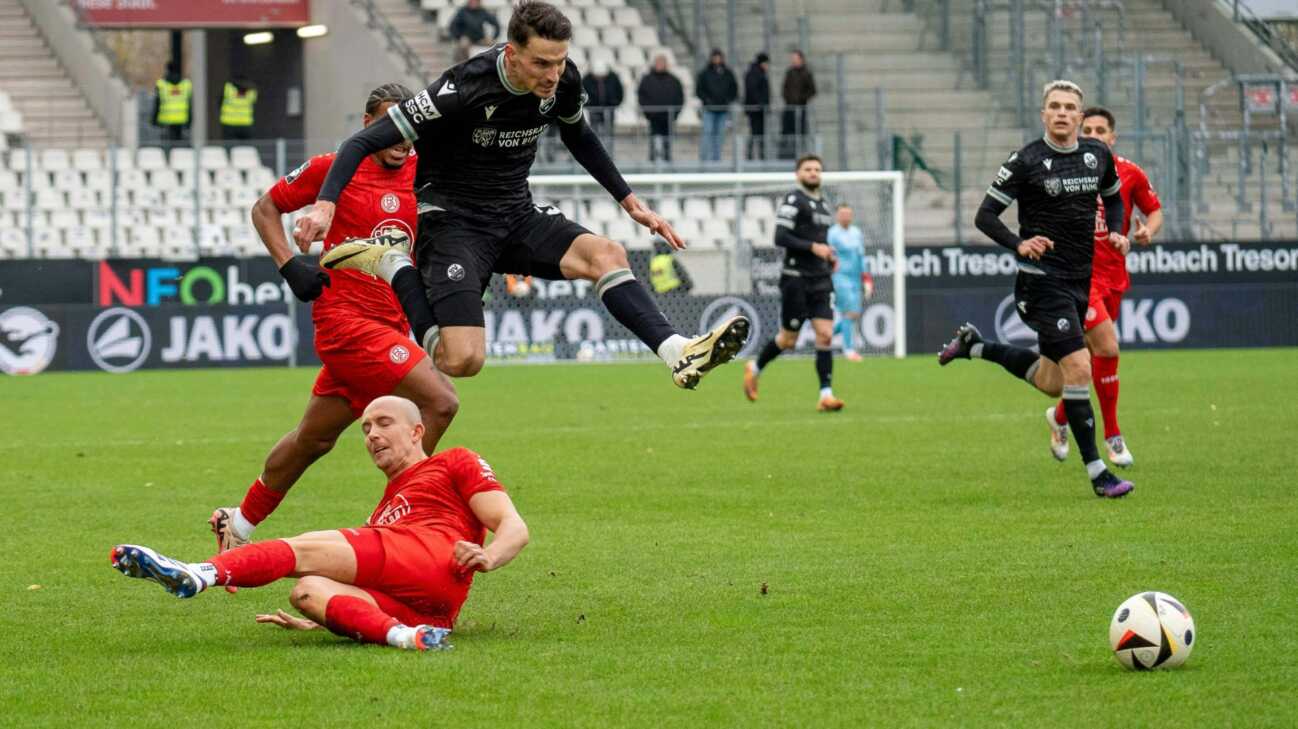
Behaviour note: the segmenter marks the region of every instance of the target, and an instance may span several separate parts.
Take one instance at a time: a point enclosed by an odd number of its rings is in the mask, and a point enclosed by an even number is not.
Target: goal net
[[[689,247],[672,255],[673,265],[655,255],[670,253],[664,244],[630,219],[595,181],[586,175],[534,176],[530,182],[535,203],[543,210],[554,209],[591,230],[625,245],[635,277],[648,288],[677,330],[689,335],[706,330],[730,315],[744,314],[754,322],[744,356],[750,356],[780,328],[779,280],[785,251],[774,245],[775,215],[781,201],[797,184],[790,173],[634,174],[626,178],[639,198],[670,221]],[[606,312],[589,282],[528,280],[497,276],[486,297],[488,352],[495,359],[534,361],[564,360],[601,361],[654,357],[652,353]],[[822,188],[832,211],[840,202],[851,205],[865,241],[865,265],[873,280],[873,292],[862,302],[860,318],[853,323],[855,348],[865,355],[906,355],[903,266],[894,264],[904,260],[904,204],[901,172],[825,172]],[[814,336],[808,321],[799,334],[799,351],[810,351]],[[834,348],[840,351],[842,336],[837,329]]]

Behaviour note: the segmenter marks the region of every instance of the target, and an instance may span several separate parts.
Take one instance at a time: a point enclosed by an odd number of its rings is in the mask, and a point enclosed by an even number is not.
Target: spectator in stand
[[[744,105],[750,128],[750,135],[747,147],[747,160],[766,159],[765,123],[770,106],[769,55],[764,52],[759,52],[747,70],[745,77]]]
[[[173,62],[167,63],[164,77],[157,80],[153,114],[154,123],[162,130],[164,140],[172,143],[181,141],[191,122],[192,82],[186,78],[182,78],[179,67]]]
[[[606,60],[599,59],[592,62],[591,73],[583,78],[583,88],[588,97],[586,107],[589,111],[589,123],[596,133],[608,140],[612,138],[615,119],[615,111],[624,101],[624,90],[620,79],[616,73],[612,72]]]
[[[807,68],[804,54],[799,50],[793,50],[790,57],[790,66],[786,71],[783,84],[783,98],[785,105],[782,117],[781,134],[781,156],[785,158],[794,158],[804,151],[805,139],[808,132],[807,106],[817,93],[813,73]]]
[[[676,118],[680,113],[684,100],[683,86],[678,78],[668,70],[668,62],[665,55],[660,54],[655,57],[652,69],[642,77],[638,87],[637,100],[649,124],[650,138],[650,161],[671,161],[671,143],[672,127]]]
[[[249,140],[253,138],[254,110],[257,99],[257,91],[245,77],[238,76],[224,85],[222,103],[220,109],[220,120],[223,138],[227,140]]]
[[[454,59],[456,63],[466,60],[473,46],[491,46],[500,34],[500,24],[492,12],[482,7],[481,0],[468,0],[467,4],[456,12],[449,26],[449,34],[456,45]],[[487,33],[486,26],[491,26],[491,32]]]
[[[649,259],[649,281],[655,293],[660,297],[672,297],[688,295],[693,287],[692,278],[679,259],[674,256],[672,247],[661,236],[653,236],[653,256]]]
[[[729,120],[730,106],[738,97],[738,87],[735,75],[725,64],[724,55],[720,49],[713,49],[710,55],[709,64],[699,73],[696,83],[696,94],[703,106],[703,134],[700,147],[700,159],[704,161],[720,161],[726,126]]]

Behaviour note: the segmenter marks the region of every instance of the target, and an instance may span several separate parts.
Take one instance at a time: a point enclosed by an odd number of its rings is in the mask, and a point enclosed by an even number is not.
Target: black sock
[[[436,323],[418,270],[411,266],[403,266],[393,277],[391,286],[415,334],[415,341],[422,345],[427,331],[434,327]]]
[[[1027,375],[1039,358],[1037,353],[1029,349],[1004,344],[997,342],[983,342],[970,352],[974,356],[997,363],[1017,378],[1026,379]],[[980,350],[976,349],[981,346]]]
[[[815,366],[819,379],[821,389],[831,388],[833,361],[831,350],[825,350],[817,349],[815,357]]]
[[[635,278],[630,269],[618,269],[604,275],[596,284],[596,291],[605,306],[615,319],[634,334],[656,354],[662,342],[677,333],[647,291]]]
[[[781,354],[782,350],[776,343],[774,339],[768,341],[759,354],[756,364],[759,371]]]
[[[1084,464],[1090,464],[1100,459],[1095,440],[1095,419],[1089,395],[1089,387],[1084,385],[1064,386],[1063,401],[1068,423],[1076,441]]]

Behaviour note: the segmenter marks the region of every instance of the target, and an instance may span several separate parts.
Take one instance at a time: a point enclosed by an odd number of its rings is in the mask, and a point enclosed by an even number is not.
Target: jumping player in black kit
[[[759,372],[783,351],[794,347],[803,322],[811,320],[815,333],[815,366],[820,385],[820,393],[817,409],[822,412],[839,412],[845,404],[832,394],[833,276],[837,263],[833,247],[827,243],[829,225],[834,221],[830,207],[821,194],[822,160],[814,155],[805,155],[797,160],[795,172],[799,187],[784,196],[777,212],[774,243],[786,251],[779,284],[781,295],[781,325],[778,334],[765,344],[757,359],[749,362],[745,370],[744,391],[749,401],[756,401]]]
[[[997,175],[977,213],[976,226],[997,243],[1016,252],[1019,267],[1014,294],[1020,318],[1038,334],[1040,352],[985,340],[970,322],[958,328],[955,338],[938,354],[941,366],[957,358],[981,358],[997,363],[1051,397],[1062,395],[1068,420],[1096,495],[1115,499],[1133,491],[1134,485],[1111,474],[1100,457],[1095,442],[1095,420],[1090,401],[1090,359],[1085,345],[1083,323],[1088,304],[1098,194],[1102,198],[1109,231],[1122,230],[1123,208],[1119,180],[1110,148],[1094,139],[1078,139],[1084,97],[1080,88],[1067,80],[1048,83],[1043,92],[1042,122],[1047,134],[1011,155]],[[1021,235],[1015,235],[998,217],[1017,200]],[[1124,236],[1111,232],[1109,242],[1124,255],[1130,244]]]
[[[365,155],[408,139],[418,154],[416,184],[421,213],[413,267],[408,241],[389,237],[341,243],[320,260],[324,267],[362,270],[390,282],[419,340],[441,370],[453,376],[473,376],[483,367],[486,349],[482,295],[493,272],[532,275],[548,279],[585,279],[595,283],[595,291],[612,315],[666,362],[678,387],[693,388],[707,371],[732,359],[747,340],[749,321],[736,316],[692,340],[678,334],[631,272],[624,247],[565,218],[555,206],[534,205],[527,182],[538,140],[552,124],[558,124],[562,141],[581,165],[617,200],[630,217],[679,249],[685,246],[670,224],[637,199],[584,119],[581,74],[567,57],[571,24],[556,8],[544,2],[525,0],[516,6],[508,30],[508,41],[451,68],[414,98],[393,107],[387,117],[353,136],[341,146],[312,211],[299,222],[294,237],[308,242],[328,229],[337,197]]]

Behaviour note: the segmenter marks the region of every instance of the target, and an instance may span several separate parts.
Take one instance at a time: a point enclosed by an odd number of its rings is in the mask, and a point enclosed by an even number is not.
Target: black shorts
[[[832,298],[833,291],[832,280],[827,276],[808,278],[800,276],[790,276],[786,274],[781,276],[779,284],[781,295],[781,312],[780,319],[782,328],[796,332],[807,319],[833,319]]]
[[[1089,303],[1089,279],[1067,279],[1021,272],[1016,277],[1014,296],[1019,316],[1026,325],[1037,333],[1041,354],[1056,362],[1071,353],[1085,348],[1083,323]]]
[[[563,279],[559,263],[577,237],[591,231],[565,217],[556,207],[535,205],[523,214],[502,221],[484,221],[441,210],[420,214],[415,258],[436,323],[440,326],[485,326],[482,297],[493,273],[512,273],[553,280]]]

